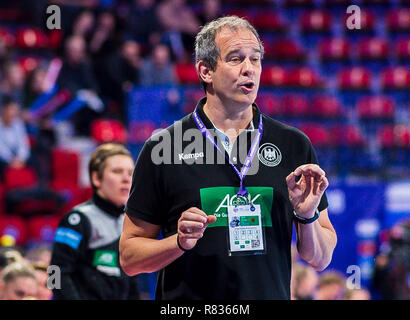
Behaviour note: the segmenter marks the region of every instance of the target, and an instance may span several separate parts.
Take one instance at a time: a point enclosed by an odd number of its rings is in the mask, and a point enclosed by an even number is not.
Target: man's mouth
[[[248,82],[244,82],[239,85],[241,88],[248,92],[249,91],[253,90],[254,86],[255,88],[255,83],[251,81],[246,81]]]

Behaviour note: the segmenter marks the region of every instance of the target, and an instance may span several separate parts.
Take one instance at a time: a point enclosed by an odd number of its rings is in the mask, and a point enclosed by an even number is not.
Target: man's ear
[[[91,177],[92,183],[96,188],[100,188],[101,184],[101,180],[98,175],[98,172],[97,171],[93,171],[91,174]]]
[[[205,61],[201,60],[196,64],[196,69],[199,76],[202,80],[204,82],[208,84],[212,83],[212,75],[213,71],[209,68],[209,66]]]

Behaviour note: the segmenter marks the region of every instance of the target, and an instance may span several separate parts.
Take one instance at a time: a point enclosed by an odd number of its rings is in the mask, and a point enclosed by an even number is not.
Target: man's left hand
[[[306,218],[312,218],[320,202],[322,196],[329,184],[324,172],[317,164],[308,164],[297,167],[297,168],[287,176],[286,181],[288,189],[290,201],[297,215]],[[298,182],[296,182],[296,177],[301,176]]]

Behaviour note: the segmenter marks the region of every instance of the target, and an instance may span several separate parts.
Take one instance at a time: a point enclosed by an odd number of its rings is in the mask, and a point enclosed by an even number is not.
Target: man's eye
[[[238,62],[241,60],[237,57],[234,57],[230,59],[230,61],[234,62]]]

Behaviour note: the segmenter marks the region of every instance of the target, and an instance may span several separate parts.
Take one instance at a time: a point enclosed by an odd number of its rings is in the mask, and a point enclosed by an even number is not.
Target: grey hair
[[[215,40],[217,32],[226,27],[234,31],[238,30],[240,28],[245,28],[251,31],[255,36],[259,44],[261,55],[261,59],[263,58],[264,48],[258,33],[254,27],[246,20],[237,16],[225,16],[212,21],[206,24],[197,35],[195,41],[195,62],[204,61],[213,72],[216,69],[217,61],[220,56],[220,52]],[[200,81],[205,91],[206,89],[206,84],[200,77]]]

